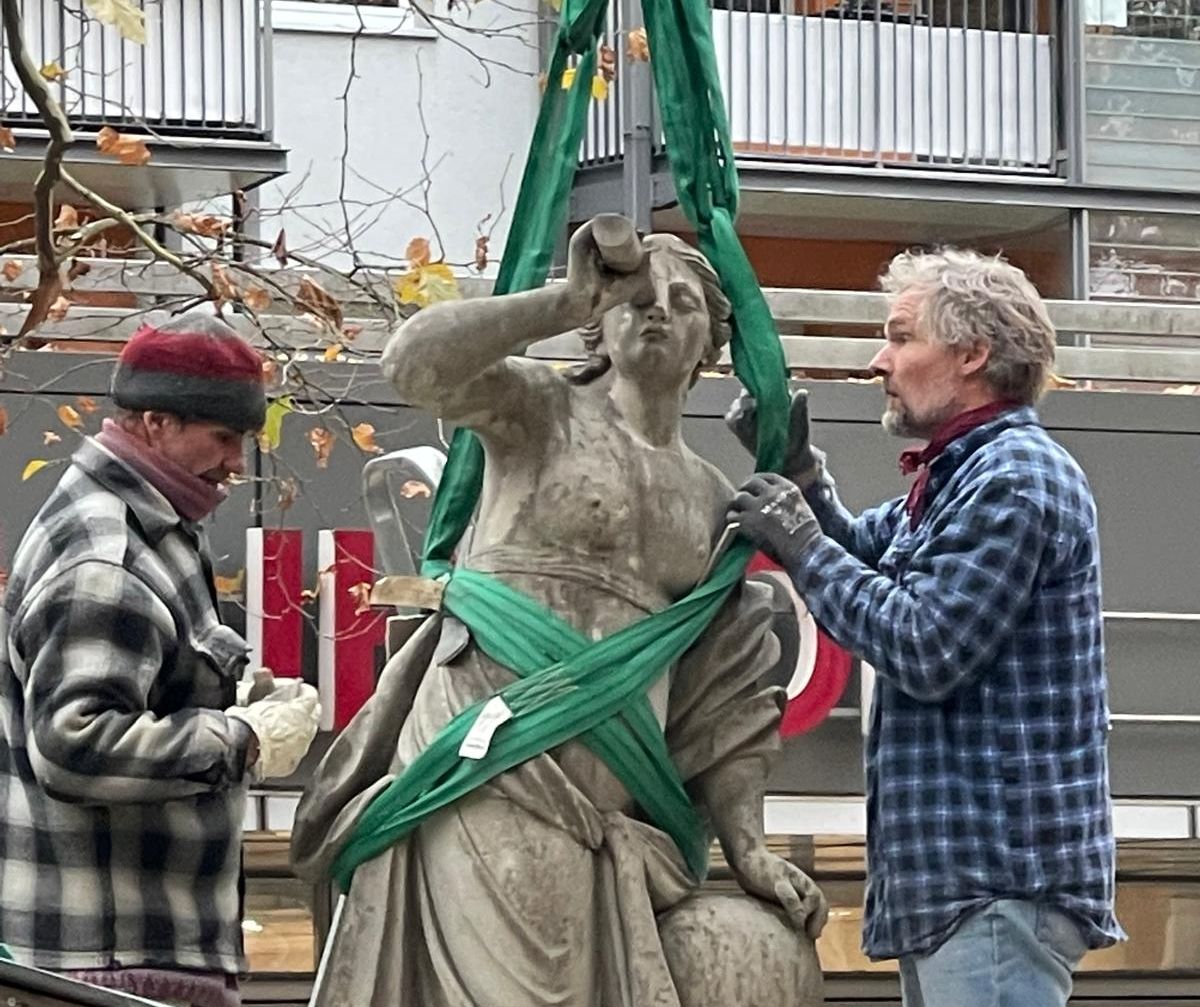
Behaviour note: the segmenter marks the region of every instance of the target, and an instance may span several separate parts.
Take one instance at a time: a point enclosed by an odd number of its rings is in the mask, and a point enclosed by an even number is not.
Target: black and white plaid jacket
[[[244,972],[240,917],[240,858],[245,791],[242,781],[249,730],[221,712],[235,702],[235,680],[245,662],[245,641],[219,622],[210,566],[197,528],[184,523],[159,492],[90,439],[76,453],[66,473],[25,534],[16,555],[0,617],[0,940],[19,962],[56,970],[136,965]]]

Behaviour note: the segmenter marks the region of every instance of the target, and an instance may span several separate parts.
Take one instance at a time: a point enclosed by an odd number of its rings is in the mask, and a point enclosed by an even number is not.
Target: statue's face
[[[626,378],[663,387],[675,387],[689,382],[711,342],[710,320],[701,282],[686,262],[666,249],[651,253],[650,282],[642,297],[611,309],[605,316],[602,323],[604,345],[617,372]]]

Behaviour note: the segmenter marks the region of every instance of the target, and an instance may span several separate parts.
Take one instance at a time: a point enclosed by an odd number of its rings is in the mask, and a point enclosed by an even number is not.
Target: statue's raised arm
[[[577,230],[569,245],[567,281],[516,294],[437,303],[419,312],[396,329],[385,349],[381,366],[406,402],[449,420],[465,423],[484,435],[506,425],[513,413],[529,409],[528,395],[538,395],[538,370],[531,371],[518,356],[533,343],[576,329],[595,326],[609,309],[648,296],[650,256],[639,251],[640,262],[622,272],[608,266],[589,223]]]

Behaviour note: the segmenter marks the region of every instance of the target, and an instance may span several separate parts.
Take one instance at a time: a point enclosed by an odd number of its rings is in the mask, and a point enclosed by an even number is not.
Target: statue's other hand
[[[567,284],[574,325],[581,326],[596,322],[610,309],[621,304],[644,301],[647,296],[654,297],[650,284],[649,255],[644,253],[639,267],[631,273],[619,272],[608,267],[603,260],[592,233],[592,223],[588,222],[580,227],[571,238],[568,249]]]
[[[818,479],[824,463],[824,453],[811,445],[809,423],[807,390],[802,388],[792,394],[789,413],[788,448],[782,472],[788,479],[805,489]],[[725,415],[725,423],[738,439],[744,449],[754,456],[757,451],[757,415],[756,400],[745,389],[730,406]]]
[[[825,926],[829,913],[828,903],[818,886],[804,871],[764,847],[758,847],[743,856],[734,871],[740,886],[748,893],[779,904],[786,912],[793,927],[806,933],[809,938],[815,941]]]

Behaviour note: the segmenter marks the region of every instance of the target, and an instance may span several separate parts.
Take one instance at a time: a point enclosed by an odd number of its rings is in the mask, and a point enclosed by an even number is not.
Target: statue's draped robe
[[[656,917],[694,889],[678,850],[667,835],[646,822],[609,769],[579,742],[571,742],[512,769],[422,823],[409,837],[357,869],[328,957],[316,1007],[520,1007],[534,1004],[579,1007],[678,1007],[680,1002],[659,942]],[[300,804],[292,839],[294,865],[304,877],[324,877],[363,811],[456,713],[512,680],[512,674],[470,645],[456,655],[439,639],[461,637],[461,627],[435,614],[388,663],[375,694],[330,748]],[[649,694],[685,784],[727,761],[771,758],[776,749],[783,690],[760,688],[758,679],[777,659],[767,592],[755,584],[734,591],[708,630]],[[578,589],[585,572],[523,561],[515,550],[505,556],[471,557],[471,564],[539,597],[584,632],[589,629],[556,603],[555,578]],[[594,587],[609,623],[615,612],[629,623],[649,610],[635,587],[608,577]]]

